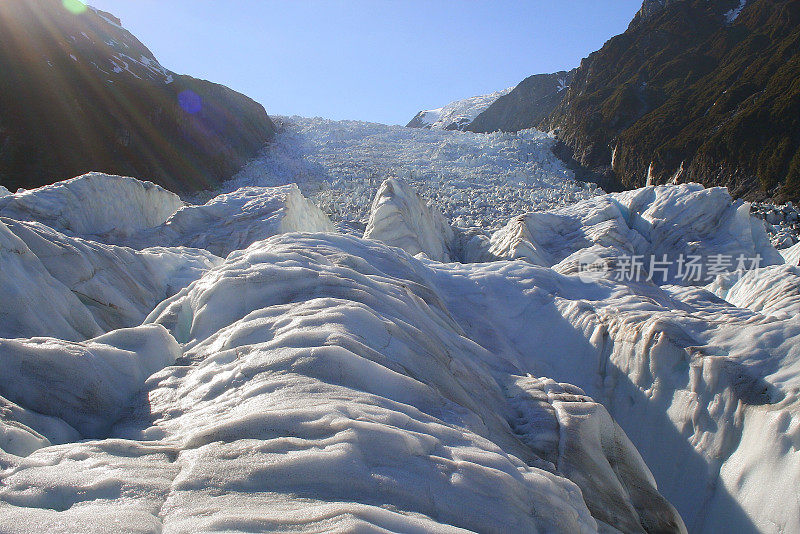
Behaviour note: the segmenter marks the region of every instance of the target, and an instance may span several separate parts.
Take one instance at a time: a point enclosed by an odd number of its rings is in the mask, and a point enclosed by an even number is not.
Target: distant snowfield
[[[408,126],[435,129],[461,129],[467,126],[498,99],[510,93],[515,88],[511,87],[494,93],[458,100],[437,109],[420,111]]]
[[[416,129],[362,122],[293,117],[277,119],[283,128],[272,148],[245,168],[228,186],[229,190],[244,185],[276,186],[294,182],[342,228],[355,227],[362,233],[369,216],[370,205],[381,182],[391,175],[406,180],[427,200],[435,202],[445,217],[459,226],[496,230],[517,214],[569,204],[603,192],[593,185],[576,182],[572,173],[550,152],[555,140],[546,134],[533,130],[512,134],[499,133],[487,135],[453,131]]]
[[[800,533],[800,274],[795,247],[780,254],[771,246],[763,223],[724,190],[691,184],[653,187],[608,196],[575,182],[549,150],[552,139],[538,132],[484,136],[312,119],[290,119],[272,152],[251,163],[227,189],[201,205],[190,205],[154,184],[95,173],[40,189],[0,197],[0,533],[168,532],[617,532]],[[616,276],[627,259],[676,261],[692,256],[717,268],[708,279],[687,279],[670,267],[664,279]],[[605,271],[582,271],[587,258],[608,267]],[[759,259],[758,268],[737,265],[736,258]],[[322,211],[300,193],[302,189],[322,204]]]

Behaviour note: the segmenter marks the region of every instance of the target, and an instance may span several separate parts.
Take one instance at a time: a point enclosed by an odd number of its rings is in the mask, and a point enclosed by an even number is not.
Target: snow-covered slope
[[[364,238],[379,240],[389,245],[398,247],[413,255],[421,253],[434,260],[442,262],[448,262],[454,260],[455,233],[436,207],[428,204],[402,179],[392,178],[385,181],[381,186],[374,201]]]
[[[550,151],[556,140],[550,136],[533,130],[512,134],[481,134],[417,129],[360,122],[293,117],[280,119],[281,130],[274,144],[257,159],[249,163],[235,180],[226,185],[226,192],[242,186],[272,186],[297,183],[308,198],[318,205],[344,230],[355,235],[362,235],[368,221],[371,204],[381,183],[390,176],[403,178],[427,200],[435,202],[445,217],[460,227],[482,227],[488,230],[498,229],[513,216],[536,209],[545,209],[570,203],[602,193],[595,186],[576,182],[573,173]]]
[[[499,98],[510,93],[514,87],[488,94],[455,101],[441,108],[419,112],[406,126],[412,128],[439,129],[450,130],[462,130]]]

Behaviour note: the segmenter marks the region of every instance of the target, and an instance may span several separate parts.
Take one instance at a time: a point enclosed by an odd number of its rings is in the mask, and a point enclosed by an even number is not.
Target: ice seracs
[[[91,173],[69,180],[4,197],[0,195],[0,216],[25,221],[37,221],[57,230],[74,235],[100,235],[109,233],[127,235],[162,224],[183,204],[178,196],[152,183],[127,177],[113,176],[100,173]]]
[[[762,224],[749,216],[749,206],[739,201],[733,201],[725,188],[706,189],[697,184],[653,186],[627,192],[597,197],[566,207],[549,211],[530,213],[516,218],[491,237],[491,254],[501,258],[522,258],[540,266],[551,267],[583,251],[608,258],[623,256],[650,263],[651,258],[670,261],[672,269],[661,283],[672,280],[680,257],[698,256],[708,265],[710,258],[724,256],[726,264],[719,266],[725,271],[736,271],[740,261],[746,261],[747,268],[755,262],[761,266],[782,264],[784,260],[770,244]]]
[[[51,336],[69,340],[84,340],[102,333],[101,329],[90,313],[70,290],[50,274],[41,262],[25,243],[14,234],[4,223],[0,221],[0,312],[0,338],[24,338],[38,336]]]
[[[223,258],[233,251],[246,248],[255,241],[285,232],[334,232],[335,228],[326,215],[316,206],[303,197],[296,184],[271,188],[261,187],[244,187],[230,193],[219,195],[203,205],[184,206],[173,214],[163,225],[141,233],[129,242],[139,245],[155,246],[166,244],[204,249]]]
[[[573,172],[551,152],[556,141],[553,136],[532,129],[513,134],[485,134],[409,128],[354,121],[334,121],[318,118],[284,117],[279,119],[281,128],[274,144],[259,157],[249,163],[224,190],[231,191],[243,186],[275,186],[296,182],[306,196],[326,213],[346,232],[361,236],[368,221],[372,201],[381,182],[391,176],[403,178],[425,199],[434,203],[449,221],[459,220],[462,227],[480,227],[488,231],[499,229],[513,216],[530,211],[564,205],[602,193],[596,186],[575,181]]]
[[[397,178],[390,178],[381,185],[374,201],[364,238],[379,240],[389,245],[399,247],[412,255],[421,254],[436,261],[447,262],[454,260],[455,233],[436,207],[425,202],[404,180]]]
[[[73,309],[86,307],[104,332],[139,325],[156,305],[200,277],[205,271],[221,263],[221,259],[204,250],[181,247],[158,247],[136,250],[68,236],[39,223],[21,222],[0,216],[0,222],[28,247],[48,273],[76,296],[81,304],[73,304]],[[35,335],[58,335],[43,330]],[[42,322],[48,322],[43,315]]]

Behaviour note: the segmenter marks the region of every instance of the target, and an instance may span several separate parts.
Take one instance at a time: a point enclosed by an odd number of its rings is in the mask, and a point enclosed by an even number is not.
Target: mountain
[[[179,191],[205,189],[233,175],[247,159],[255,155],[272,137],[276,128],[261,105],[227,87],[173,73],[161,65],[148,48],[122,27],[120,21],[108,13],[93,9],[75,0],[5,0],[0,3],[0,131],[0,183],[10,189],[34,187],[94,170],[142,177]]]
[[[554,110],[566,95],[566,90],[571,82],[575,71],[563,71],[552,74],[540,74],[531,76],[525,79],[508,94],[500,97],[474,119],[465,129],[477,133],[487,133],[497,131],[517,131],[535,127]]]
[[[406,127],[414,128],[456,130],[464,130],[466,126],[498,99],[511,92],[512,87],[504,90],[485,95],[477,96],[453,102],[441,108],[431,110],[421,111],[408,123]]]
[[[542,126],[557,130],[572,157],[583,165],[612,177],[620,187],[633,188],[649,183],[690,180],[728,187],[734,195],[755,199],[766,197],[797,200],[800,196],[800,52],[800,3],[795,0],[647,0],[626,32],[608,41],[603,48],[583,60],[566,97]]]

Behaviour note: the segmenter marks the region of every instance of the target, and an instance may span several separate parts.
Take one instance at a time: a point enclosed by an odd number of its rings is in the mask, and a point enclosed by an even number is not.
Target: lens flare
[[[66,10],[76,15],[84,13],[88,8],[86,4],[79,0],[62,0],[62,4]]]
[[[190,114],[195,114],[202,110],[202,98],[196,93],[190,90],[185,90],[178,95],[178,100],[179,104],[183,110]]]

